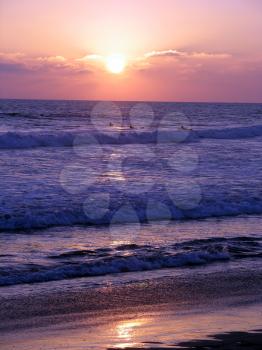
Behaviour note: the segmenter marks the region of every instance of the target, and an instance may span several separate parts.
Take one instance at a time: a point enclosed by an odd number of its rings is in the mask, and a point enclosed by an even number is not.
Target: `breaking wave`
[[[143,271],[154,270],[166,268],[174,268],[209,264],[215,262],[220,262],[248,258],[258,258],[262,257],[262,238],[248,237],[243,237],[225,238],[215,238],[191,240],[163,246],[128,244],[116,246],[115,248],[82,249],[66,251],[56,255],[50,255],[49,258],[51,263],[47,266],[29,264],[15,267],[15,271],[13,268],[6,268],[0,271],[0,286],[4,286],[25,283],[35,283],[83,277],[100,276],[110,274]]]
[[[135,131],[122,132],[118,137],[102,133],[90,132],[91,135],[95,141],[101,144],[141,144],[161,142],[161,143],[170,142],[175,142],[181,139],[181,134],[187,136],[186,141],[191,142],[204,138],[209,139],[233,139],[250,138],[262,136],[262,125],[257,125],[255,126],[218,129],[195,130],[185,129],[169,131],[168,130],[148,132],[144,131],[138,133]],[[0,135],[0,149],[27,149],[39,147],[68,147],[73,146],[75,138],[82,134],[78,132],[59,132],[55,133],[33,132],[29,133],[25,132],[2,132]],[[90,143],[90,137],[87,137],[87,143]],[[83,138],[82,140],[83,144],[85,142]]]
[[[17,211],[2,213],[0,215],[0,232],[10,231],[40,229],[55,226],[88,225],[110,225],[115,222],[114,215],[118,208],[112,207],[105,215],[95,219],[90,218],[85,214],[81,205],[73,208],[60,208],[59,210],[51,207],[44,211],[38,210],[38,208],[33,208],[26,213]],[[210,199],[203,199],[199,205],[195,209],[185,210],[181,209],[174,205],[169,205],[169,211],[158,212],[150,215],[150,221],[173,220],[181,220],[200,219],[212,217],[234,216],[243,215],[262,214],[262,201],[257,197],[252,197],[240,202],[228,199],[216,198],[211,201]],[[146,209],[142,208],[133,207],[135,220],[145,224],[148,221]],[[130,220],[130,213],[123,211],[118,219],[122,224],[134,222],[132,216]],[[94,205],[93,212],[97,210]]]

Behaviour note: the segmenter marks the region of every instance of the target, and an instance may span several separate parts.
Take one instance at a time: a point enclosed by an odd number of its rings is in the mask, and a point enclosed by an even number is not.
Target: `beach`
[[[262,277],[262,271],[236,271],[232,266],[232,270],[208,272],[188,270],[186,276],[179,276],[144,280],[139,282],[128,283],[122,286],[110,286],[94,288],[87,288],[80,284],[78,290],[71,289],[73,283],[68,282],[67,288],[62,291],[52,292],[52,282],[36,286],[32,289],[28,286],[20,287],[19,292],[11,286],[1,298],[0,312],[1,316],[1,349],[98,349],[131,347],[162,348],[178,345],[179,343],[193,341],[187,345],[190,349],[196,340],[206,339],[209,335],[225,333],[225,344],[218,349],[228,349],[228,342],[246,341],[249,347],[242,347],[242,349],[258,349],[261,342],[261,332],[238,335],[230,332],[251,332],[260,330],[262,311],[261,305]]]

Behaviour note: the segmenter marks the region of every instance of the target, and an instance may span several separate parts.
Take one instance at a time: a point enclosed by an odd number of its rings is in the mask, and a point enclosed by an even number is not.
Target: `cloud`
[[[36,60],[42,62],[61,63],[67,62],[66,61],[65,57],[61,56],[48,56],[46,57],[37,57]]]
[[[25,68],[23,64],[8,62],[10,63],[0,62],[0,72],[11,73],[19,73],[25,71],[26,71],[26,66]]]
[[[0,72],[9,73],[19,73],[27,70],[27,68],[24,63],[23,60],[25,56],[21,53],[0,53]]]
[[[40,72],[45,72],[69,74],[90,73],[92,68],[86,64],[82,64],[76,60],[72,59],[68,59],[64,57],[59,55],[55,56],[43,56],[33,57],[20,53],[0,53],[0,73],[26,73],[30,72],[35,73]]]
[[[231,58],[232,56],[231,54],[225,53],[215,53],[197,52],[192,52],[187,54],[188,57],[204,59],[224,59]]]
[[[176,71],[178,75],[185,77],[193,74],[198,71],[202,69],[208,69],[215,66],[219,69],[223,69],[223,65],[228,65],[230,61],[234,59],[232,55],[228,53],[218,53],[199,51],[201,52],[189,51],[182,51],[174,49],[167,49],[165,50],[155,50],[148,52],[137,58],[132,62],[131,67],[134,71],[137,71],[146,74],[167,70],[171,73]]]
[[[138,57],[129,57],[127,72],[119,80],[110,75],[105,77],[105,57],[95,53],[89,53],[83,57],[69,58],[60,55],[40,56],[31,56],[20,53],[0,53],[0,70],[3,88],[0,92],[2,97],[39,98],[57,98],[122,99],[175,100],[216,101],[239,100],[261,101],[262,81],[262,56],[252,54],[243,56],[239,55],[232,55],[228,53],[181,51],[172,49],[156,50],[145,53]]]
[[[104,64],[105,57],[95,53],[90,53],[82,57],[73,59],[68,59],[60,55],[52,56],[28,56],[19,52],[17,53],[0,53],[0,72],[5,73],[14,73],[19,74],[31,72],[45,72],[69,74],[82,74],[89,73],[101,70]],[[190,52],[180,51],[173,49],[168,49],[166,50],[155,50],[146,53],[141,57],[134,58],[130,63],[129,68],[136,70],[143,70],[161,67],[165,62],[174,61],[182,63],[190,60],[191,68],[195,63],[199,64],[199,61],[205,63],[208,61],[226,59],[232,57],[228,54],[222,53]]]
[[[183,55],[183,52],[180,52],[176,50],[170,49],[168,50],[156,51],[152,51],[144,54],[145,59],[146,58],[159,57],[175,57]]]
[[[100,55],[96,54],[90,54],[86,55],[84,57],[78,58],[77,57],[76,61],[81,62],[94,61],[98,60],[102,60],[104,58]]]
[[[132,66],[133,70],[139,71],[145,73],[155,72],[159,72],[167,70],[171,73],[175,71],[181,76],[191,75],[200,70],[211,69],[223,69],[229,65],[236,60],[231,54],[227,53],[218,53],[199,51],[201,52],[189,51],[181,51],[173,49],[168,49],[164,50],[155,50],[148,52],[134,60]]]
[[[144,54],[143,58],[148,59],[152,58],[165,57],[172,57],[191,58],[227,58],[231,57],[231,55],[227,53],[219,53],[199,52],[192,52],[180,51],[173,49],[169,49],[167,50],[155,51],[155,50],[148,52]]]
[[[139,72],[148,76],[161,75],[162,73],[166,80],[168,76],[175,76],[175,78],[190,79],[206,77],[209,74],[242,74],[248,72],[256,72],[260,73],[262,68],[262,57],[250,58],[246,57],[234,56],[228,53],[184,51],[180,51],[175,49],[166,49],[164,50],[154,50],[145,53],[141,56],[130,59],[127,69],[134,73]],[[0,53],[0,72],[6,74],[41,74],[45,73],[64,76],[81,75],[92,73],[99,75],[104,69],[105,57],[95,53],[89,53],[82,57],[69,59],[61,55],[51,56],[29,56],[20,52],[15,53]]]
[[[1,53],[0,51],[0,61],[10,62],[14,62],[25,57],[25,55],[24,54],[19,52],[11,53]]]

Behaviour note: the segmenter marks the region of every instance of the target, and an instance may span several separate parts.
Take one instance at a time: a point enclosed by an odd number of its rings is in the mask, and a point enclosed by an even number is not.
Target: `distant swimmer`
[[[193,131],[192,130],[191,128],[188,128],[182,125],[181,128],[181,129],[189,131]]]
[[[114,126],[114,125],[111,121],[109,124],[110,127]]]
[[[134,129],[134,126],[132,126],[131,122],[129,127],[130,129]]]

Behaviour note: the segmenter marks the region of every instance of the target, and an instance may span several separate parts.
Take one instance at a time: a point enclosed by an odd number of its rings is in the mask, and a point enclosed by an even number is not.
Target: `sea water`
[[[234,261],[241,266],[261,258],[262,188],[262,104],[177,103],[69,101],[5,100],[0,101],[0,286],[63,280],[85,277],[92,282],[99,276],[125,276],[132,271],[132,278],[144,271],[160,271],[167,268],[172,271],[190,266],[199,266],[207,268],[215,264],[227,264]]]

